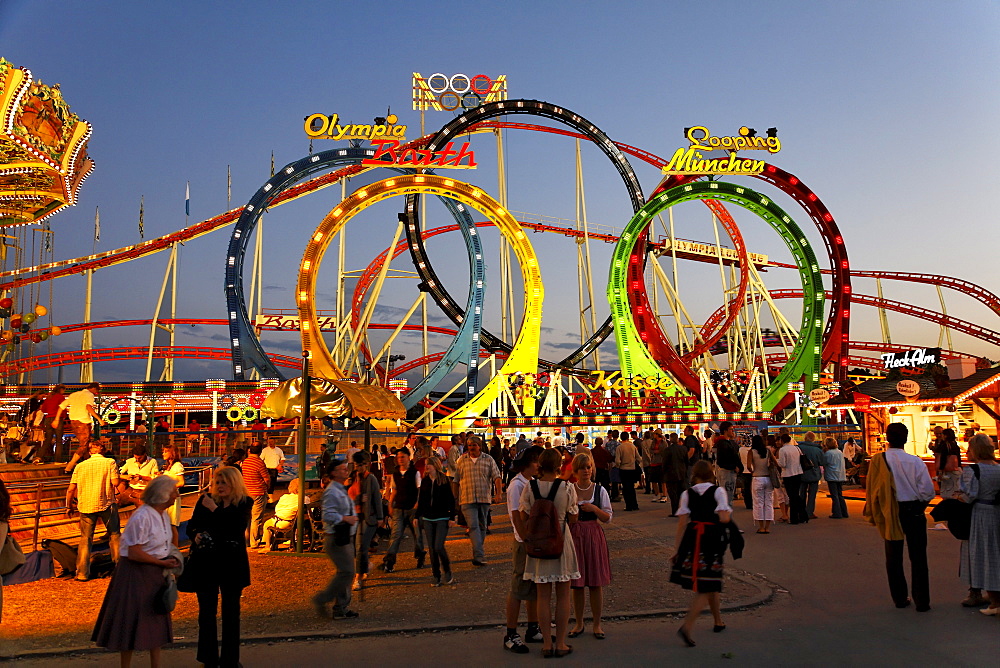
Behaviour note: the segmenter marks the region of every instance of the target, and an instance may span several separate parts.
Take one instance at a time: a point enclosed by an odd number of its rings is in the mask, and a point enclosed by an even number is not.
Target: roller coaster
[[[944,359],[980,360],[980,355],[952,349],[952,331],[997,347],[1000,331],[950,315],[937,310],[881,297],[882,281],[930,285],[971,297],[1000,317],[1000,298],[984,288],[950,276],[852,269],[843,234],[828,207],[797,176],[767,162],[753,185],[688,175],[666,175],[646,197],[629,158],[661,170],[668,161],[647,151],[614,141],[583,116],[554,104],[536,100],[504,100],[466,109],[436,132],[399,147],[435,152],[465,134],[492,133],[498,137],[498,188],[492,194],[478,184],[419,169],[364,165],[376,151],[359,143],[307,155],[275,171],[244,205],[169,234],[130,247],[0,272],[0,294],[14,295],[26,287],[124,264],[231,227],[230,242],[223,264],[225,317],[216,319],[150,318],[62,325],[62,333],[85,333],[82,350],[39,355],[8,350],[0,362],[0,377],[24,382],[37,370],[125,359],[203,359],[231,361],[233,379],[282,378],[298,372],[303,359],[268,352],[260,336],[267,330],[298,331],[317,375],[385,384],[408,374],[412,382],[401,398],[424,424],[449,429],[468,426],[487,416],[529,418],[564,414],[573,387],[585,388],[591,371],[601,369],[600,344],[613,340],[622,377],[662,379],[654,393],[701,411],[700,416],[779,413],[790,402],[790,384],[806,392],[828,379],[844,382],[850,368],[878,369],[880,358],[863,353],[902,351],[909,347],[891,341],[885,324],[881,342],[851,339],[852,308],[875,308],[884,324],[887,311],[917,318],[940,327]],[[633,214],[620,228],[597,228],[582,215],[570,222],[508,211],[501,133],[545,133],[596,146],[619,174]],[[310,235],[300,264],[294,303],[273,311],[281,325],[265,324],[263,308],[246,302],[244,271],[252,237],[266,211],[340,183],[343,196]],[[571,238],[578,251],[580,345],[558,361],[540,358],[544,270],[525,231]],[[393,241],[362,270],[353,273],[355,288],[332,313],[317,311],[318,273],[327,252],[337,253],[337,285],[344,286],[343,230],[363,209],[393,198],[402,198]],[[188,324],[227,328],[231,346],[222,348],[150,345],[93,348],[88,333],[104,328],[178,326]],[[722,284],[723,302],[703,323],[693,322],[677,292],[677,261],[717,264]],[[425,249],[428,238],[461,232],[470,270],[465,304],[452,297]],[[399,323],[372,321],[392,262],[408,252],[417,296]],[[751,252],[730,207],[766,223],[794,260],[790,264]],[[673,207],[698,200],[708,208],[715,234],[713,242],[687,240],[673,235]],[[590,242],[613,244],[606,290],[608,318],[597,324]],[[500,232],[500,298],[487,301],[486,256],[481,231],[491,227]],[[422,356],[394,367],[390,347],[403,332],[422,335]],[[427,229],[421,218],[424,195],[438,197],[455,223]],[[814,224],[823,245],[814,247],[790,210],[777,205],[771,190],[800,208]],[[795,269],[800,288],[767,288],[762,272]],[[432,303],[453,323],[449,328],[410,321]],[[716,393],[711,384],[720,374],[739,379],[746,389],[738,393]],[[392,174],[346,192],[347,179],[378,169]],[[499,333],[484,327],[485,310],[498,304],[503,312]],[[855,293],[851,279],[875,279],[879,296]],[[802,304],[796,325],[776,307],[781,300]],[[514,115],[538,116],[562,127],[509,122]],[[670,230],[654,239],[654,222],[670,215]],[[377,348],[368,334],[378,329],[389,335]],[[447,342],[443,350],[429,351],[430,335]]]

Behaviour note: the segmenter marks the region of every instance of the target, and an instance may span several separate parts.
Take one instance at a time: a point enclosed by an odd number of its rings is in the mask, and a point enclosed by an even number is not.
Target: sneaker
[[[432,588],[433,587],[438,587],[442,586],[442,582],[438,579],[431,583]]]
[[[353,610],[347,609],[334,609],[333,614],[333,619],[338,620],[358,618],[359,617],[359,613]]]
[[[541,643],[544,641],[544,637],[538,626],[529,626],[526,631],[525,637],[525,641],[529,643]]]
[[[453,576],[449,575],[443,580],[442,585],[453,585],[457,582],[456,581]]]
[[[524,643],[520,635],[515,633],[516,634],[506,636],[504,640],[504,647],[509,651],[519,654],[525,654],[530,652],[529,648]]]
[[[487,562],[484,560],[473,560],[472,563],[473,566],[482,567],[487,565]]]

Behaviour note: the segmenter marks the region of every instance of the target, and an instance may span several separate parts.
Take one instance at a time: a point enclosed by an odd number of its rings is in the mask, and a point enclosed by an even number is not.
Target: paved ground
[[[750,587],[756,583],[771,583],[774,594],[765,605],[726,614],[728,630],[713,635],[708,617],[696,627],[697,648],[683,648],[674,633],[680,620],[663,615],[649,618],[619,619],[606,623],[607,639],[601,642],[585,635],[572,641],[577,651],[567,659],[590,665],[685,660],[707,665],[732,665],[736,660],[746,665],[901,665],[997,666],[1000,653],[1000,621],[958,606],[966,592],[956,577],[958,544],[947,532],[929,531],[932,598],[932,611],[896,610],[889,601],[882,562],[882,545],[876,531],[860,519],[862,502],[848,501],[852,519],[841,521],[827,520],[829,504],[824,498],[817,511],[822,518],[804,526],[777,525],[769,536],[748,533],[746,554],[730,571],[746,571],[739,583],[723,594],[724,605],[732,604],[731,590]],[[364,655],[384,665],[436,665],[460,655],[485,665],[513,665],[538,658],[537,645],[530,656],[514,656],[502,650],[500,628],[401,634],[392,632],[351,638],[349,634],[363,629],[328,624],[332,639],[247,642],[241,656],[245,666],[312,666]],[[666,520],[664,507],[642,498],[643,512],[618,515],[622,529],[646,536],[663,560],[649,552],[628,560],[619,570],[632,568],[646,586],[625,586],[627,593],[610,612],[656,608],[655,602],[675,598],[677,588],[666,581],[665,557],[673,536],[673,520]],[[116,658],[105,654],[78,654],[19,661],[25,666],[116,665]],[[193,666],[193,649],[184,646],[164,652],[166,666]],[[465,599],[450,600],[445,607],[429,606],[426,618],[451,617],[465,608]],[[499,620],[499,600],[494,615],[466,617],[469,625]],[[736,520],[749,526],[749,512],[739,511]]]

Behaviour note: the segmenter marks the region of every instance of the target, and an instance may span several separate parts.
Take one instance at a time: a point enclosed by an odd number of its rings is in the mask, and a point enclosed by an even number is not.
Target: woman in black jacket
[[[452,575],[450,561],[445,545],[450,523],[455,513],[455,500],[449,480],[444,471],[441,460],[435,455],[426,459],[425,472],[419,490],[417,506],[417,516],[420,520],[426,543],[430,552],[432,571],[434,579],[433,586],[449,585],[455,583]]]
[[[250,585],[250,572],[245,535],[249,525],[253,500],[248,496],[241,472],[234,467],[224,466],[215,471],[211,492],[198,500],[187,528],[187,535],[192,539],[192,554],[184,574],[187,581],[185,590],[193,588],[197,595],[199,607],[199,630],[197,660],[207,666],[233,667],[240,666],[240,602],[243,588]],[[216,622],[220,593],[222,604],[222,641],[220,654]]]

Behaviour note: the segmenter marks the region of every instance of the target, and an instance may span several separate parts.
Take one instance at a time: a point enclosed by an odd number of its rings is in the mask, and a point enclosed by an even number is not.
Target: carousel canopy
[[[310,384],[310,417],[404,419],[407,411],[396,395],[382,387],[313,377]],[[301,416],[303,387],[301,377],[281,382],[265,400],[260,410],[263,417],[291,418]]]
[[[78,189],[93,167],[93,161],[87,156],[87,143],[92,131],[91,126],[69,110],[58,85],[46,86],[32,78],[30,70],[17,68],[8,61],[0,57],[0,226],[6,227],[40,222],[65,207],[76,203]]]

